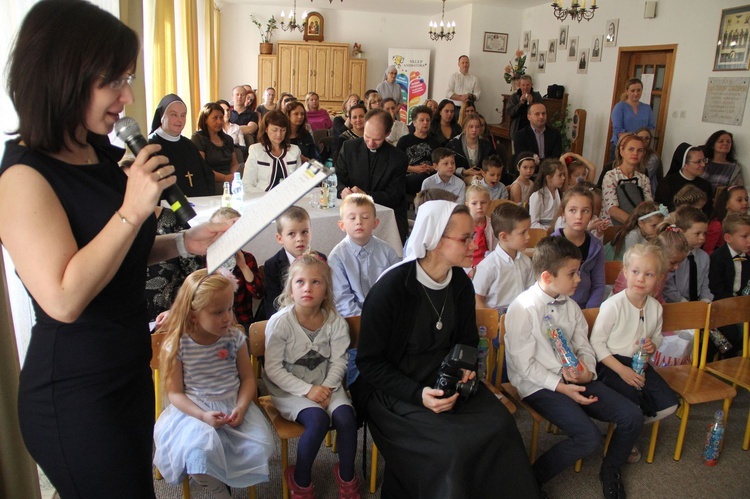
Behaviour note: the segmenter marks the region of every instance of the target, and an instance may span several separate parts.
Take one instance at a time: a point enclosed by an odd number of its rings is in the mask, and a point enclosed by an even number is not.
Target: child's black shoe
[[[626,499],[626,492],[625,492],[621,477],[620,470],[615,468],[605,461],[603,463],[599,474],[603,489],[603,495],[605,499]]]

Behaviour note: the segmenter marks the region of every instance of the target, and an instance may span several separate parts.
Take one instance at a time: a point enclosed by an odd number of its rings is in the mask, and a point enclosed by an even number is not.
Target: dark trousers
[[[537,459],[533,466],[534,471],[540,483],[545,483],[580,459],[594,453],[602,443],[601,430],[590,418],[617,424],[604,460],[617,470],[624,464],[643,427],[643,417],[640,407],[599,381],[593,381],[585,385],[586,391],[581,394],[587,397],[591,395],[598,397],[598,401],[588,405],[581,405],[566,395],[545,389],[540,390],[528,396],[524,400],[546,419],[558,427],[568,438],[556,444]]]
[[[653,404],[652,410],[659,411],[679,404],[679,401],[675,393],[658,373],[657,371],[648,364],[646,364],[645,371],[645,384],[642,390],[648,393]],[[601,363],[597,365],[598,380],[610,387],[636,404],[640,404],[640,399],[641,393],[634,387],[628,384],[613,370]],[[618,355],[613,355],[617,360],[624,365],[628,366],[632,365],[632,359]]]

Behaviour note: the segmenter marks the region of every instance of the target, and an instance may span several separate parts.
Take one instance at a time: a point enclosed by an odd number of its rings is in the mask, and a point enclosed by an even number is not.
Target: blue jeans
[[[542,416],[560,429],[568,438],[556,444],[537,459],[533,466],[536,476],[540,483],[545,483],[580,459],[594,453],[602,443],[601,432],[599,428],[590,418],[617,425],[612,438],[605,459],[617,471],[624,464],[643,427],[643,417],[640,407],[615,391],[598,381],[592,381],[585,385],[586,389],[581,395],[598,397],[598,401],[588,405],[581,405],[566,395],[545,389],[540,390],[523,399]]]

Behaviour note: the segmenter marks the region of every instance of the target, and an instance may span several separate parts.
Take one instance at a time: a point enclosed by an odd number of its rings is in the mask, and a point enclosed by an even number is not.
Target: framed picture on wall
[[[532,33],[531,31],[524,31],[523,34],[522,45],[521,49],[527,53],[530,47],[530,44]],[[485,31],[485,35],[486,37],[486,33]]]
[[[590,62],[600,62],[601,60],[602,49],[604,40],[604,35],[595,36],[592,41],[592,45]]]
[[[568,61],[576,61],[577,59],[578,51],[579,37],[572,37],[569,41],[568,51],[567,58]]]
[[[504,33],[484,32],[484,42],[483,51],[488,52],[503,53],[507,53],[508,38],[508,34]]]
[[[577,74],[587,74],[588,70],[589,58],[589,49],[580,49],[579,52]]]
[[[537,69],[537,73],[544,73],[545,71],[546,64],[547,58],[547,52],[543,51],[540,51],[538,55]]]
[[[313,41],[324,42],[324,17],[319,13],[314,11],[309,13],[306,22],[303,38],[306,41]]]
[[[568,44],[568,40],[569,26],[565,25],[560,27],[559,31],[558,40],[559,41],[558,45],[558,49],[567,48]]]
[[[557,44],[558,40],[556,39],[549,40],[547,55],[547,62],[556,62]]]
[[[717,71],[736,70],[745,70],[750,69],[750,4],[740,7],[722,10],[718,36],[717,46],[713,70]]]
[[[613,47],[617,46],[617,40],[619,28],[619,19],[612,19],[607,21],[607,30],[605,36],[605,47]]]
[[[529,61],[534,62],[538,61],[537,60],[539,49],[539,39],[535,39],[531,41],[531,45]]]

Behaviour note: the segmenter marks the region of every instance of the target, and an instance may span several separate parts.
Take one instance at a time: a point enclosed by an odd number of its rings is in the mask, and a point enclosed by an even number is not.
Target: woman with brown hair
[[[258,136],[259,142],[249,148],[243,181],[246,192],[262,192],[270,190],[296,170],[302,164],[300,148],[290,143],[290,122],[288,117],[280,111],[270,111],[264,116]]]
[[[217,103],[210,102],[206,104],[200,111],[197,128],[191,139],[203,157],[214,172],[215,187],[217,193],[222,192],[224,182],[232,182],[235,172],[239,171],[239,164],[234,151],[234,143],[232,138],[224,132],[224,109]]]
[[[312,159],[319,159],[320,155],[319,151],[311,134],[307,129],[307,112],[303,103],[299,101],[295,101],[288,104],[283,112],[288,116],[290,123],[289,135],[291,144],[298,146],[301,152],[301,157],[303,162]]]
[[[19,381],[18,410],[21,431],[26,447],[63,498],[154,498],[152,467],[154,397],[150,359],[152,354],[144,294],[146,265],[181,255],[202,254],[227,224],[204,224],[176,234],[157,236],[154,209],[165,189],[176,184],[173,168],[155,143],[142,148],[125,175],[117,163],[125,151],[110,144],[108,137],[125,106],[134,102],[132,84],[140,45],[136,33],[107,12],[85,1],[39,1],[31,7],[19,30],[9,59],[7,88],[18,117],[17,136],[7,142],[0,170],[0,236],[32,301],[36,318]]]

